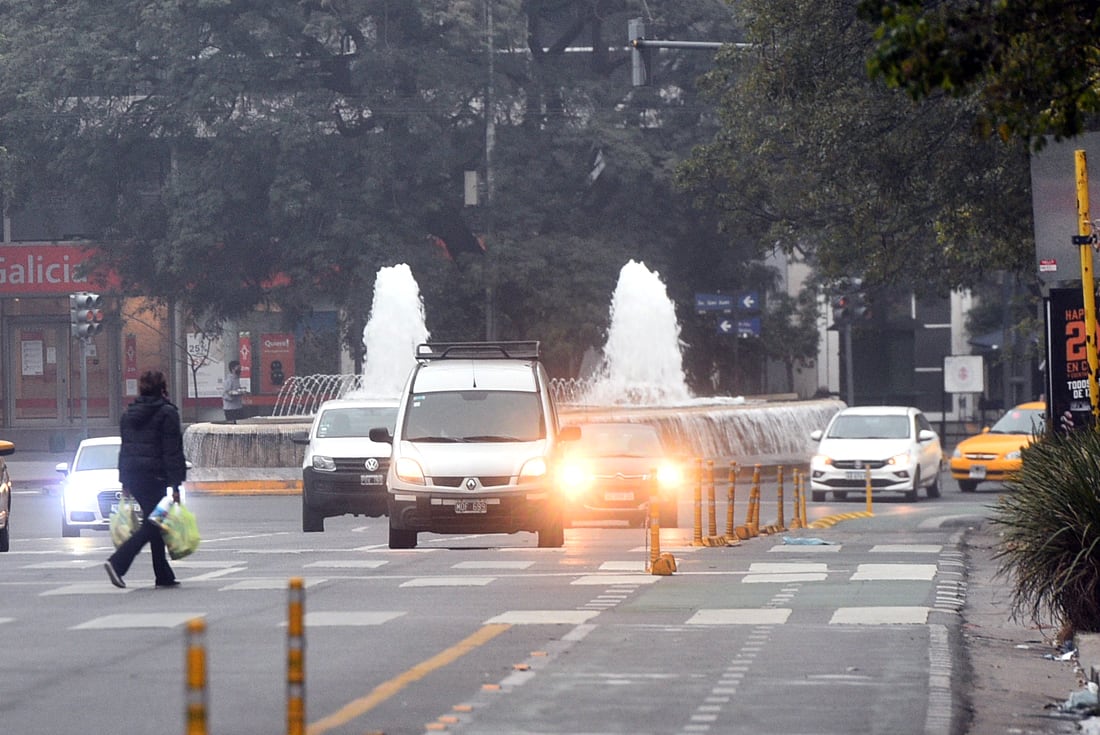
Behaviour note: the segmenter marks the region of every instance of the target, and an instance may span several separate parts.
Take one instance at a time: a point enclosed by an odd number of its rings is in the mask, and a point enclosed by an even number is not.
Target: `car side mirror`
[[[927,429],[923,429],[918,432],[918,442],[927,442],[936,439],[936,434],[932,431]]]
[[[310,441],[308,431],[295,431],[290,434],[290,438],[293,443],[303,445],[308,445]]]
[[[813,441],[818,442],[822,439],[823,435],[823,430],[815,430],[810,433],[810,437]]]
[[[368,435],[370,440],[377,443],[388,443],[392,444],[393,438],[388,428],[384,427],[379,428],[370,428]]]
[[[579,426],[575,425],[568,425],[559,430],[558,437],[559,441],[578,441],[581,437],[581,431]]]
[[[55,471],[64,475],[67,475],[69,471],[69,467],[68,463],[63,462],[55,465]]]

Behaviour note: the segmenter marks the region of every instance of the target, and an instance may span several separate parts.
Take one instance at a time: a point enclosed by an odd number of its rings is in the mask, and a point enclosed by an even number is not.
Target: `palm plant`
[[[1021,470],[1006,484],[1009,492],[1003,494],[993,510],[992,521],[1003,533],[994,557],[1000,564],[997,576],[1009,578],[1012,585],[1012,616],[1017,619],[1028,617],[1037,624],[1045,620],[1060,622],[1064,631],[1100,632],[1100,432],[1085,430],[1039,436],[1024,450]]]

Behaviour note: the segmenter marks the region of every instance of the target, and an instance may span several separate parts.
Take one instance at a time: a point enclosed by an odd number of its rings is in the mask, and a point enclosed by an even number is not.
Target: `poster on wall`
[[[246,331],[242,331],[238,333],[238,359],[241,364],[241,373],[240,378],[241,388],[247,393],[251,393],[252,363],[252,346],[250,332]]]
[[[1087,333],[1082,291],[1078,288],[1050,289],[1047,305],[1047,345],[1049,416],[1053,417],[1053,425],[1056,429],[1062,425],[1061,417],[1068,411],[1071,416],[1074,429],[1089,427],[1093,424],[1088,380],[1089,372],[1086,339]]]
[[[124,355],[124,394],[129,397],[138,396],[138,387],[139,373],[137,361],[137,342],[136,335],[132,333],[128,333],[125,338]]]
[[[42,376],[44,373],[44,344],[42,339],[27,339],[27,335],[25,332],[21,344],[21,374],[24,376]]]
[[[187,333],[188,378],[187,397],[192,398],[210,398],[221,397],[225,370],[224,352],[221,340],[202,333]]]
[[[294,374],[294,366],[295,344],[293,335],[289,333],[270,333],[260,335],[260,378],[261,394],[278,394],[288,378]]]

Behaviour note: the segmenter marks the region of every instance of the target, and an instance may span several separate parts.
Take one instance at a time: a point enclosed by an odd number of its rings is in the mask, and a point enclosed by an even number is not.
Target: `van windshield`
[[[317,427],[316,438],[343,438],[368,436],[371,428],[387,426],[392,432],[396,422],[397,406],[392,407],[351,407],[331,408],[323,411]]]
[[[546,437],[539,393],[511,391],[447,391],[411,395],[406,411],[403,435],[406,441],[433,442],[532,442]]]

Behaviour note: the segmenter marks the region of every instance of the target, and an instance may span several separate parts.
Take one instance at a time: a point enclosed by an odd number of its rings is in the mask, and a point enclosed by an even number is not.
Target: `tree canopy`
[[[942,92],[958,97],[978,96],[976,121],[984,134],[997,133],[1002,139],[1024,138],[1040,148],[1046,135],[1061,139],[1081,133],[1100,110],[1100,87],[1096,82],[1100,68],[1100,43],[1093,32],[1100,20],[1100,4],[1086,0],[1032,0],[1025,2],[890,0],[859,0],[859,15],[874,24],[875,47],[869,61],[869,71],[920,100]]]
[[[736,5],[751,49],[727,48],[704,81],[704,88],[717,99],[723,127],[714,140],[698,148],[679,174],[700,205],[718,211],[726,231],[764,250],[778,248],[809,261],[824,281],[860,274],[870,289],[901,288],[924,294],[946,294],[949,289],[970,287],[994,270],[1025,271],[1033,259],[1027,152],[1025,146],[980,140],[974,135],[975,99],[933,95],[916,102],[870,78],[864,67],[873,47],[870,26],[857,18],[854,5],[842,0],[746,0]]]

